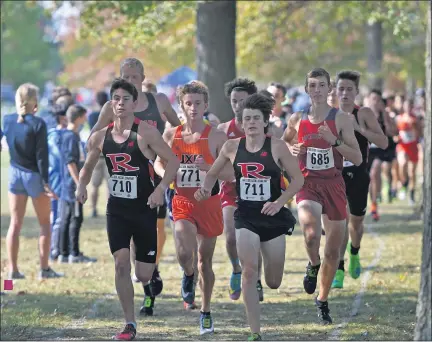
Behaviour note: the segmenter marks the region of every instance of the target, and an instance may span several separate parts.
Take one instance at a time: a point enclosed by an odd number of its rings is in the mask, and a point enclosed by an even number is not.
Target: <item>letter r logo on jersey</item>
[[[113,167],[112,171],[116,173],[117,172],[121,172],[123,171],[118,168],[121,167],[125,172],[129,172],[138,171],[140,167],[135,167],[128,164],[131,160],[131,156],[129,154],[125,153],[117,153],[113,154],[108,154],[105,156],[109,158],[111,162]]]
[[[246,178],[251,178],[266,179],[271,177],[261,175],[260,172],[264,171],[264,167],[265,166],[260,163],[238,163],[238,165],[241,169],[242,176]]]

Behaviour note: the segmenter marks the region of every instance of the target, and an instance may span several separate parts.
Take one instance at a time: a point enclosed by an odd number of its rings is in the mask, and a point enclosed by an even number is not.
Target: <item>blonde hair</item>
[[[187,94],[202,94],[204,97],[204,102],[208,104],[208,98],[209,98],[207,86],[202,82],[201,81],[193,80],[195,81],[191,81],[183,86],[181,86],[177,87],[176,94],[177,100],[181,107],[183,105],[182,101],[184,96]]]
[[[38,98],[39,88],[33,84],[29,83],[26,83],[19,86],[16,92],[15,97],[15,101],[17,112],[19,116],[18,121],[20,123],[24,122],[24,115],[33,112],[34,108],[38,103]]]

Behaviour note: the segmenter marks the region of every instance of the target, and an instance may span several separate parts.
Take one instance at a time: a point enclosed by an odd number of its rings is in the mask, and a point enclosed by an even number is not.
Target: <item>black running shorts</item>
[[[346,188],[346,194],[349,207],[351,214],[355,216],[364,216],[366,213],[368,197],[370,178],[369,174],[365,168],[360,168],[353,166],[355,167],[345,167],[343,170],[343,177],[345,182]]]
[[[133,238],[136,252],[136,261],[147,263],[155,263],[157,252],[157,208],[151,209],[147,206],[139,209],[141,210],[119,212],[118,210],[114,210],[110,211],[108,205],[107,212],[107,230],[110,249],[112,254],[123,248],[130,249],[131,238]]]
[[[260,209],[244,207],[238,207],[234,213],[235,228],[240,229],[244,228],[253,232],[259,236],[261,242],[269,241],[279,236],[287,234],[287,235],[291,235],[294,229],[296,222],[296,220],[289,209],[284,207],[274,216],[270,216],[262,214]]]

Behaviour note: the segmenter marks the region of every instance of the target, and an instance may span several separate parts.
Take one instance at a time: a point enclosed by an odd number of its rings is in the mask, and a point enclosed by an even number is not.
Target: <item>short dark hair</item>
[[[369,96],[370,95],[374,93],[378,95],[382,100],[383,98],[381,90],[377,89],[378,88],[374,88],[369,92]]]
[[[358,91],[359,87],[359,85],[361,74],[355,71],[348,70],[344,70],[337,73],[336,80],[336,86],[339,81],[339,80],[343,79],[353,81]]]
[[[267,89],[263,89],[259,91],[258,94],[268,97],[274,100],[274,98],[273,94],[266,90]]]
[[[268,87],[273,86],[275,87],[283,92],[283,96],[285,96],[287,91],[286,87],[280,83],[276,82],[270,82],[268,86]]]
[[[121,78],[116,78],[112,83],[110,90],[110,97],[112,98],[114,92],[118,89],[122,89],[126,91],[131,95],[132,95],[134,103],[138,98],[138,92],[134,85],[133,85],[127,81]]]
[[[324,77],[322,76],[326,77],[326,79],[329,86],[330,84],[330,75],[325,69],[321,68],[314,68],[307,73],[305,81],[305,87],[306,89],[308,84],[308,80],[309,78]]]
[[[96,101],[98,104],[98,105],[102,107],[109,99],[108,94],[104,91],[98,91],[96,95]]]
[[[86,114],[87,110],[83,107],[79,105],[74,104],[70,106],[69,107],[66,112],[66,116],[68,120],[68,122],[73,123],[79,118],[80,118]]]
[[[260,110],[264,117],[264,121],[269,123],[269,118],[275,104],[275,100],[271,97],[262,94],[256,93],[258,94],[253,94],[248,97],[243,103],[242,108],[242,114],[245,109],[255,109]],[[264,132],[267,133],[269,127],[268,126],[264,128]],[[242,117],[241,120],[242,122]]]
[[[229,98],[232,92],[233,91],[244,91],[248,93],[250,95],[257,93],[257,88],[254,81],[246,78],[237,78],[225,84],[225,95]]]

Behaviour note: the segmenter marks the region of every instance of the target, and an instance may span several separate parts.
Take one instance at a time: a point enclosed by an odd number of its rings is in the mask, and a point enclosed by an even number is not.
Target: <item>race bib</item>
[[[324,149],[315,148],[307,147],[307,153],[306,168],[310,170],[326,170],[334,167],[334,161],[332,148]]]
[[[266,201],[271,198],[270,183],[270,179],[266,179],[250,178],[240,177],[240,197],[242,200],[255,201]]]
[[[176,183],[178,187],[200,187],[205,178],[206,172],[199,170],[198,166],[193,164],[180,164],[177,174]]]
[[[411,130],[412,131],[407,131],[403,130],[399,132],[399,133],[402,143],[407,144],[415,141],[416,139],[415,132]]]
[[[350,167],[355,165],[351,162],[351,161],[344,159],[343,163],[343,167]]]
[[[137,199],[137,178],[138,177],[134,176],[114,175],[109,178],[108,183],[109,187],[109,191],[112,196],[121,198],[130,199]]]

